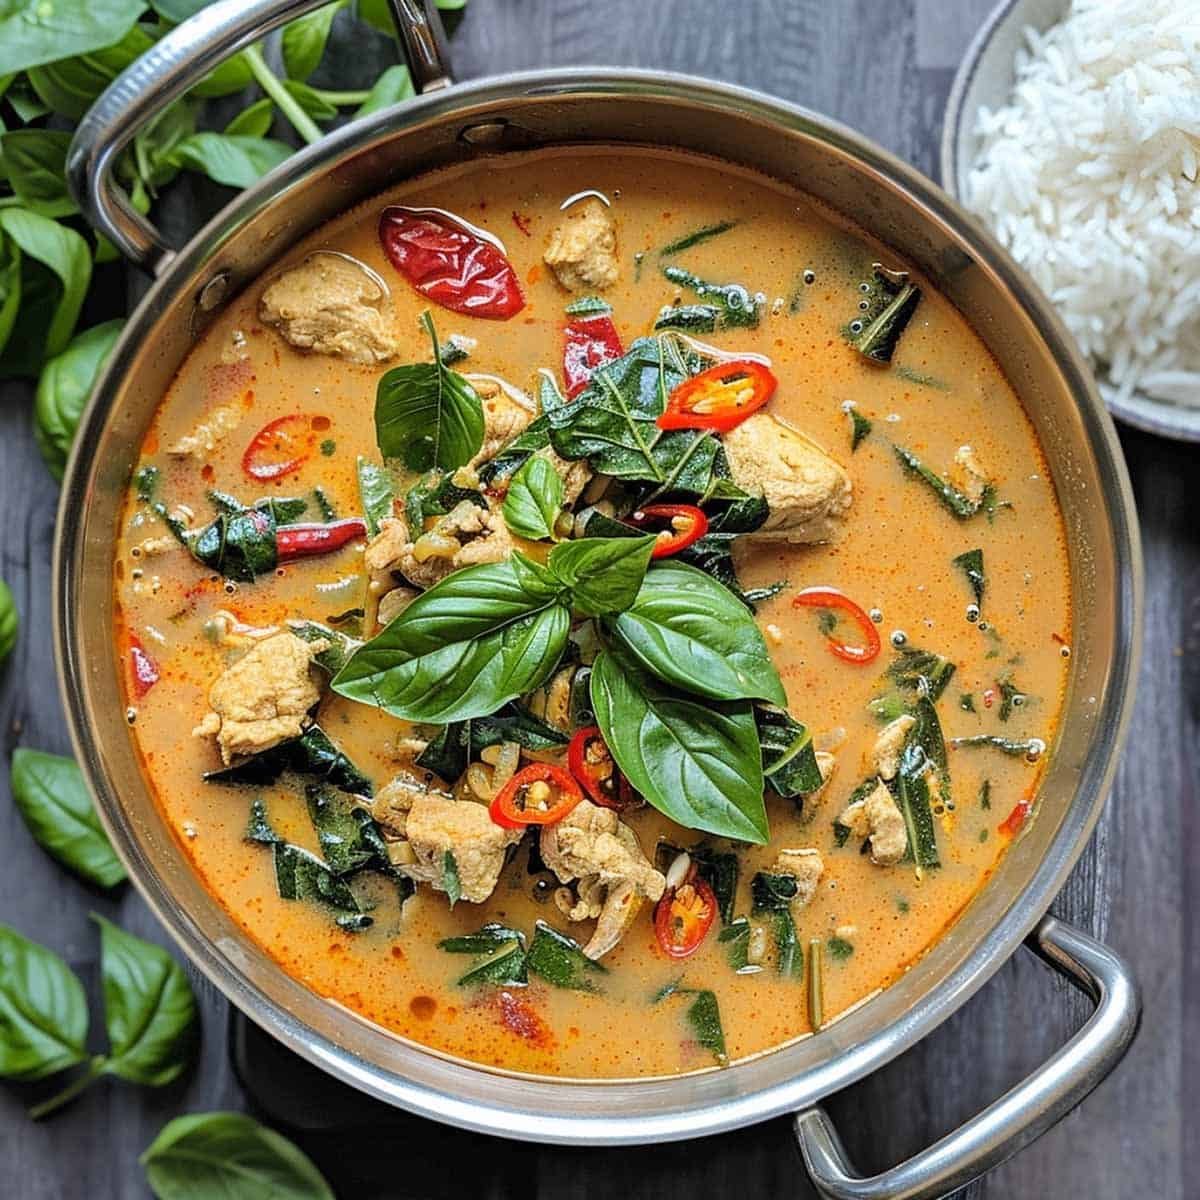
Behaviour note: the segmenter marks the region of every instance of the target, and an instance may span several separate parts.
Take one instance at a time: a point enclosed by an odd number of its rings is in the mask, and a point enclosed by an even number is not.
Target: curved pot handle
[[[1095,1001],[1096,1009],[1083,1028],[1042,1066],[988,1108],[926,1150],[895,1167],[871,1177],[858,1176],[827,1113],[817,1105],[795,1116],[795,1133],[810,1176],[821,1195],[831,1200],[930,1200],[947,1195],[1015,1154],[1072,1110],[1119,1062],[1136,1034],[1141,1008],[1138,986],[1127,964],[1108,947],[1073,927],[1047,915],[1026,943],[1031,949]]]
[[[133,208],[126,193],[114,184],[113,173],[119,156],[140,129],[220,63],[291,20],[322,6],[329,0],[218,0],[170,31],[108,86],[81,120],[69,149],[66,170],[68,186],[86,219],[124,255],[153,274],[162,271],[174,253],[158,230]],[[433,9],[433,0],[390,0],[401,40],[417,89],[424,91],[449,85],[440,22]]]

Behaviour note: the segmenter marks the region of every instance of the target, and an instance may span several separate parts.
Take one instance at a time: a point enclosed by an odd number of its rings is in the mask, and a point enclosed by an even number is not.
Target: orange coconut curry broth
[[[178,372],[149,430],[131,487],[115,575],[130,726],[164,815],[207,887],[266,952],[308,987],[387,1029],[454,1056],[519,1071],[599,1078],[718,1067],[810,1033],[894,981],[957,919],[1036,808],[1038,780],[1057,726],[1070,653],[1069,581],[1060,514],[1039,446],[1017,398],[963,317],[903,261],[800,194],[705,160],[651,151],[562,150],[426,176],[353,210],[311,236],[217,318]]]

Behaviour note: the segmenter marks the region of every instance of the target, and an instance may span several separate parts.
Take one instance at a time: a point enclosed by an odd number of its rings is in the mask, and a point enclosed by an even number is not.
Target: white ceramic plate
[[[973,132],[980,107],[998,108],[1004,104],[1013,87],[1015,57],[1027,26],[1042,32],[1065,17],[1070,0],[1002,0],[972,41],[956,75],[947,104],[942,133],[940,161],[942,186],[961,201],[965,194],[965,179],[975,152]],[[1119,402],[1114,389],[1100,376],[1098,383],[1112,414],[1134,426],[1179,440],[1200,441],[1200,406],[1185,406],[1138,392]]]

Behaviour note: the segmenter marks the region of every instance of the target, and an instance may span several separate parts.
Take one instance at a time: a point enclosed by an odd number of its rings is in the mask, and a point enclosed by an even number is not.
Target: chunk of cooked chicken
[[[665,890],[665,877],[647,860],[633,831],[621,821],[615,811],[598,806],[584,799],[562,821],[542,827],[539,844],[542,859],[563,885],[578,881],[579,920],[594,913],[600,888],[604,888],[604,900],[599,909],[597,927],[582,952],[590,958],[598,959],[614,947],[626,931],[645,900],[658,901]]]
[[[209,411],[193,429],[191,433],[180,438],[167,449],[171,456],[203,458],[212,453],[218,444],[240,424],[247,410],[244,405],[239,403],[219,406]]]
[[[406,831],[407,818],[416,800],[431,796],[450,801],[450,795],[430,786],[416,775],[407,771],[401,771],[375,793],[373,797],[362,803],[387,835],[404,838]]]
[[[383,284],[367,267],[344,255],[319,251],[275,278],[264,290],[259,301],[259,318],[265,323],[276,327],[287,342],[298,348],[370,365],[387,361],[397,353],[397,344],[386,323],[380,306],[387,293]]]
[[[513,393],[493,377],[469,374],[468,378],[481,400],[484,420],[484,438],[480,449],[467,465],[472,469],[493,458],[503,446],[521,433],[534,417],[533,405],[523,405]]]
[[[819,851],[813,848],[783,849],[770,869],[770,874],[782,874],[794,877],[797,883],[797,892],[788,905],[794,918],[813,900],[824,869],[823,859]]]
[[[909,733],[916,723],[916,717],[906,713],[894,719],[882,728],[876,738],[872,751],[872,758],[875,771],[883,781],[891,781],[898,773],[901,755]]]
[[[890,791],[882,781],[877,781],[875,788],[865,797],[846,806],[837,819],[838,823],[847,827],[855,836],[869,840],[872,861],[878,865],[892,865],[902,860],[907,850],[908,838],[903,816]]]
[[[723,436],[723,443],[735,484],[747,491],[766,498],[770,512],[762,527],[748,537],[771,537],[797,543],[811,543],[830,540],[852,503],[852,485],[846,471],[812,440],[767,414],[757,412]]]
[[[321,696],[310,669],[312,658],[330,645],[326,640],[306,641],[289,632],[280,632],[260,641],[241,658],[218,677],[208,692],[210,711],[193,732],[196,736],[215,735],[223,760],[227,765],[237,755],[255,754],[301,734],[308,715]]]
[[[380,531],[367,547],[364,560],[372,579],[372,589],[377,595],[389,590],[394,586],[393,572],[398,572],[419,588],[428,589],[453,571],[465,566],[506,560],[513,549],[512,539],[500,511],[492,508],[485,509],[471,501],[464,499],[413,542],[403,517],[385,518],[380,524]]]
[[[505,829],[491,821],[487,807],[470,800],[456,800],[425,791],[413,796],[404,820],[406,837],[414,855],[414,861],[399,868],[414,881],[429,883],[435,890],[445,891],[446,854],[452,855],[463,899],[480,904],[492,894],[502,872],[508,847],[521,840],[524,829]]]
[[[835,754],[825,751],[815,751],[815,757],[821,780],[821,784],[811,792],[806,794],[805,798],[809,800],[814,799],[822,794],[836,770],[837,760]]]
[[[607,205],[594,197],[570,207],[552,234],[544,254],[544,260],[563,287],[571,291],[602,290],[614,284],[619,274],[615,223]]]

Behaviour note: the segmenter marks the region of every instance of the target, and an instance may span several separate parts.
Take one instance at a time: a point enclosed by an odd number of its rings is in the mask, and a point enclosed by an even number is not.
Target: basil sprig
[[[110,1075],[147,1086],[163,1086],[176,1080],[192,1062],[199,1039],[195,999],[184,971],[166,951],[125,932],[96,915],[101,934],[101,968],[108,1053],[87,1055],[88,1008],[83,986],[64,961],[50,951],[0,924],[0,1075],[27,1080],[40,1079],[86,1061],[86,1069],[58,1093],[30,1110],[30,1116],[43,1117],[70,1101],[101,1076]]]
[[[480,565],[455,572],[416,599],[394,622],[355,652],[333,680],[333,690],[346,697],[381,708],[400,719],[443,724],[489,716],[505,704],[537,688],[551,675],[565,649],[574,607],[586,614],[616,610],[633,596],[648,563],[655,539],[647,535],[639,539],[588,539],[556,546],[544,567],[519,554],[502,563]]]
[[[562,479],[546,459],[533,455],[513,475],[502,506],[503,517],[510,531],[519,536],[535,541],[555,538],[555,524],[563,508],[564,488]]]

